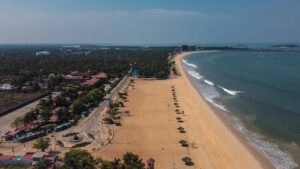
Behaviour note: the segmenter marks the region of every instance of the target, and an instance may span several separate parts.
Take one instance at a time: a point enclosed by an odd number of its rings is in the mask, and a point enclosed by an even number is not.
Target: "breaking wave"
[[[204,82],[208,84],[209,85],[214,86],[214,83],[208,80],[204,79]]]
[[[249,142],[252,146],[260,152],[273,164],[276,169],[293,169],[298,166],[295,162],[292,156],[287,152],[281,150],[278,145],[271,142],[266,139],[266,137],[260,134],[251,131],[247,129],[240,119],[230,114],[224,113],[226,117],[230,122],[234,128],[244,135],[244,136]]]
[[[202,76],[197,72],[192,70],[187,72],[193,77],[199,80],[203,78],[203,76]]]
[[[194,68],[197,68],[197,65],[190,63],[186,60],[182,60],[183,63]]]
[[[243,91],[236,91],[227,89],[221,86],[217,86],[220,88],[225,92],[229,94],[234,96],[240,93],[243,93]]]
[[[225,107],[224,105],[219,104],[214,101],[212,100],[214,99],[206,98],[205,96],[205,98],[208,102],[212,104],[216,107],[226,112],[228,111]]]

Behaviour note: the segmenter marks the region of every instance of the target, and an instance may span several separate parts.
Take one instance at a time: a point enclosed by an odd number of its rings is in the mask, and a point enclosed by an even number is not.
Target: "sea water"
[[[252,146],[265,156],[277,169],[288,169],[299,168],[300,156],[300,150],[299,146],[300,142],[300,52],[285,52],[241,51],[219,51],[214,52],[195,54],[185,57],[182,61],[185,69],[190,78],[205,99],[222,111],[224,116],[235,129],[242,133]]]

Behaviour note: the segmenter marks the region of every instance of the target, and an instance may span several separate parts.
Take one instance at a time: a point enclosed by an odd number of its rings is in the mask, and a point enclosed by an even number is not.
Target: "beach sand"
[[[253,149],[228,126],[198,93],[189,81],[183,70],[180,60],[187,53],[176,56],[176,63],[181,75],[175,79],[165,80],[158,80],[136,79],[133,87],[128,88],[128,102],[125,102],[125,109],[130,110],[130,117],[122,117],[122,126],[113,128],[115,136],[112,143],[100,150],[93,152],[93,156],[111,160],[116,157],[121,158],[123,154],[128,151],[139,154],[145,162],[149,157],[156,159],[155,168],[160,169],[178,168],[179,169],[185,168],[210,169],[252,169],[273,168],[271,164],[257,152],[253,151]],[[179,109],[184,111],[184,115],[180,115],[176,114],[173,98],[171,90],[171,86],[175,86],[179,105]],[[182,160],[183,156],[188,156],[194,161],[195,165],[191,167],[185,166]],[[182,138],[190,143],[189,148],[184,148],[178,143]],[[183,134],[176,129],[180,126],[184,127],[187,132]],[[182,117],[184,123],[178,123],[175,117]]]

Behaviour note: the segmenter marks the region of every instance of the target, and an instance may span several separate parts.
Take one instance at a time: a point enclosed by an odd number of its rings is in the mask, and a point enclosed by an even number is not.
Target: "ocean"
[[[222,112],[226,120],[248,140],[251,145],[269,159],[274,166],[279,169],[288,169],[299,168],[300,160],[300,56],[300,52],[242,51],[217,51],[207,53],[193,54],[186,57],[182,60],[184,67],[192,82],[196,87],[204,98]]]

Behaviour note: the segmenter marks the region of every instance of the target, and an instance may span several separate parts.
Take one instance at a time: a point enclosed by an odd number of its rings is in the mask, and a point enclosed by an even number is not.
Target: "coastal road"
[[[95,139],[92,145],[93,148],[99,148],[109,141],[109,139],[111,136],[113,131],[112,130],[109,125],[104,124],[103,121],[103,117],[105,113],[109,108],[110,104],[111,101],[116,102],[119,98],[119,92],[124,92],[127,88],[130,82],[130,76],[127,75],[123,77],[123,78],[114,89],[112,89],[110,93],[105,97],[106,99],[99,104],[96,108],[92,110],[88,117],[84,119],[77,125],[69,129],[59,133],[55,134],[56,140],[60,140],[63,134],[69,133],[73,132],[84,133],[88,134],[89,133],[93,135]]]
[[[110,90],[112,91],[110,92],[108,97],[114,102],[119,99],[119,94],[120,92],[124,92],[125,90],[128,86],[130,82],[130,77],[129,75],[125,75],[123,78],[114,89]]]

